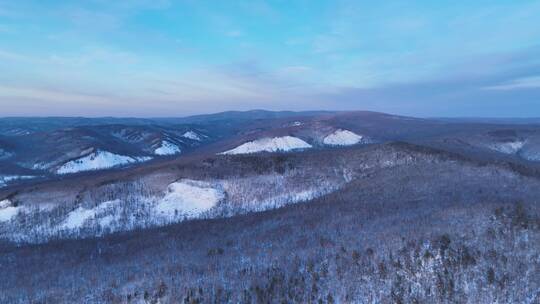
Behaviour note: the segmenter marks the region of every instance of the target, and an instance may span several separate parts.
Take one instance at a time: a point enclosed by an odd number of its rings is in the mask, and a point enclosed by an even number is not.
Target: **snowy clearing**
[[[116,154],[106,151],[99,150],[88,155],[72,161],[70,161],[62,165],[56,172],[58,174],[63,174],[74,173],[83,171],[87,171],[104,169],[150,160],[152,157],[133,157],[120,155]]]
[[[161,145],[159,148],[155,149],[154,153],[157,155],[173,155],[181,153],[181,148],[176,145],[168,141],[162,141]]]
[[[323,140],[324,145],[343,146],[354,145],[359,143],[363,140],[363,136],[357,134],[348,130],[342,130],[340,129],[326,136]]]
[[[201,141],[202,139],[198,134],[192,131],[186,131],[182,136],[182,137],[198,141]]]
[[[490,148],[499,152],[506,154],[514,154],[521,150],[525,144],[525,142],[521,141],[516,141],[512,142],[498,143],[490,145]]]
[[[67,217],[59,228],[62,229],[72,230],[81,228],[87,221],[94,218],[111,206],[115,204],[119,203],[119,200],[110,201],[104,202],[95,207],[91,209],[86,209],[82,207],[79,207],[73,211],[69,213]]]
[[[9,221],[18,214],[20,207],[16,207],[12,206],[12,202],[10,200],[6,199],[7,200],[0,201],[0,222],[5,222]]]
[[[190,217],[194,217],[212,208],[225,197],[225,193],[221,190],[214,188],[209,183],[191,180],[183,180],[170,184],[168,187],[166,195],[159,201],[155,207],[155,209],[158,215],[173,219],[180,215]]]
[[[247,154],[261,152],[285,152],[293,150],[302,149],[312,148],[312,146],[306,142],[298,138],[290,136],[283,136],[285,137],[264,138],[249,142],[247,142],[231,150],[225,151],[220,154]]]

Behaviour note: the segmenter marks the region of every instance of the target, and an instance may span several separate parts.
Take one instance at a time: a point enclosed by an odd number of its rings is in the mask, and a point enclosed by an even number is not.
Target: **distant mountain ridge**
[[[0,176],[9,181],[4,183],[4,187],[19,183],[30,183],[29,175],[39,180],[53,178],[58,172],[81,173],[74,169],[65,171],[66,167],[90,170],[118,170],[133,167],[144,167],[162,162],[186,157],[190,155],[210,156],[255,143],[267,143],[280,138],[292,138],[314,149],[332,149],[350,145],[379,144],[394,141],[404,141],[446,149],[454,152],[527,163],[535,167],[540,161],[540,130],[533,124],[486,123],[469,119],[432,119],[408,117],[368,111],[306,111],[302,112],[253,110],[248,111],[232,111],[175,118],[118,118],[110,117],[94,118],[72,117],[20,117],[0,118]],[[259,153],[265,151],[285,152],[294,150],[280,145],[272,148],[255,145],[250,151]],[[493,134],[507,134],[497,137]],[[98,164],[98,158],[105,161]],[[24,175],[24,180],[16,178]]]

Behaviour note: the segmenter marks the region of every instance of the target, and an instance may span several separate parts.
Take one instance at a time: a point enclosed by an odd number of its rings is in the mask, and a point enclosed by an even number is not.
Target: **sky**
[[[105,116],[170,117],[233,110],[265,109],[272,110],[367,110],[414,116],[540,117],[540,1],[500,0],[451,1],[413,0],[409,1],[315,0],[185,1],[163,0],[64,0],[0,0],[0,116]]]

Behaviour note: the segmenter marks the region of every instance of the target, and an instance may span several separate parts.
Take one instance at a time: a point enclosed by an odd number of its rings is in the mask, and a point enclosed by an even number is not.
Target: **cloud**
[[[61,15],[64,16],[73,24],[80,29],[96,31],[96,30],[105,31],[109,31],[118,29],[121,25],[123,21],[123,17],[117,13],[93,10],[79,7],[74,8],[69,8],[65,10]]]
[[[245,34],[242,31],[238,30],[230,30],[225,33],[225,35],[229,37],[236,38],[243,36]]]
[[[540,89],[540,76],[535,76],[537,77],[529,77],[517,79],[502,84],[486,87],[483,89],[492,90],[506,90],[529,89]]]
[[[537,100],[540,70],[540,46],[533,46],[540,36],[537,18],[540,4],[531,2],[459,3],[448,5],[420,2],[383,1],[376,4],[347,0],[323,3],[270,1],[242,1],[231,3],[203,1],[133,0],[120,1],[91,0],[80,2],[56,2],[46,5],[38,1],[21,1],[8,7],[17,14],[5,24],[17,28],[17,35],[4,35],[9,41],[0,50],[0,83],[3,87],[3,108],[33,108],[13,100],[38,100],[44,104],[62,105],[74,111],[78,102],[82,110],[109,113],[133,112],[156,115],[176,110],[205,112],[218,109],[281,108],[312,109],[323,107],[327,109],[368,109],[412,114],[447,113],[467,113],[480,110],[479,105],[502,109],[521,100],[525,103]],[[531,109],[540,112],[539,106],[530,105]]]
[[[113,82],[108,90],[100,85],[68,90],[52,85],[46,88],[35,86],[11,87],[0,87],[0,104],[4,103],[4,109],[27,108],[30,101],[56,105],[53,109],[57,112],[62,104],[62,113],[85,115],[92,113],[98,115],[171,116],[174,112],[183,115],[234,109],[245,110],[255,108],[303,110],[312,109],[356,110],[361,109],[420,116],[497,116],[503,108],[505,114],[515,116],[528,116],[535,112],[540,112],[540,89],[536,87],[540,73],[540,65],[533,64],[538,60],[536,48],[525,51],[484,55],[482,61],[471,58],[443,69],[438,74],[426,79],[389,83],[368,87],[331,85],[326,82],[307,81],[305,74],[320,73],[307,65],[287,65],[276,69],[257,61],[243,61],[183,71],[172,70],[167,72],[147,71],[125,76],[120,85],[117,75],[108,75]],[[514,87],[494,89],[502,85]],[[517,90],[526,86],[528,90]]]
[[[139,60],[138,56],[130,52],[112,49],[107,47],[99,46],[90,46],[77,53],[65,54],[51,54],[48,58],[51,64],[72,67],[79,67],[93,65],[101,63],[117,66],[136,64]]]
[[[438,76],[420,81],[403,82],[366,88],[358,87],[344,87],[313,95],[311,99],[323,101],[339,109],[367,109],[377,111],[403,114],[415,116],[504,116],[527,117],[538,115],[533,113],[540,113],[540,77],[528,77],[540,71],[540,66],[522,66],[522,62],[515,62],[486,73],[465,73],[459,69],[459,73]],[[470,71],[475,71],[476,66],[469,66]]]
[[[5,50],[0,49],[0,59],[9,60],[26,61],[30,61],[31,59],[27,56],[17,53],[11,51]]]

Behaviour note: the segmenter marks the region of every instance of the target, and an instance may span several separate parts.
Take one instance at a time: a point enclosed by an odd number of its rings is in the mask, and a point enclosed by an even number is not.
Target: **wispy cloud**
[[[535,76],[537,77],[529,77],[517,79],[501,84],[493,86],[485,87],[485,89],[490,90],[507,90],[530,89],[540,89],[540,76]]]
[[[412,114],[480,112],[480,105],[500,110],[520,99],[525,104],[538,99],[540,67],[540,47],[534,45],[540,38],[540,3],[533,1],[508,1],[447,3],[420,1],[386,1],[371,3],[351,0],[321,1],[245,1],[233,2],[148,0],[106,1],[0,1],[0,16],[9,15],[0,27],[16,27],[17,35],[3,32],[0,53],[0,104],[2,108],[23,111],[38,103],[57,105],[53,110],[74,113],[78,106],[86,111],[113,113],[130,112],[157,115],[176,110],[198,112],[221,109],[280,108],[313,109],[319,107],[339,109],[370,109]],[[539,105],[531,107],[540,114]]]
[[[225,33],[226,36],[234,38],[242,37],[245,34],[242,31],[238,30],[230,30]]]
[[[97,64],[107,64],[119,66],[133,64],[138,61],[137,55],[129,52],[118,50],[114,50],[109,48],[97,46],[92,46],[77,53],[63,54],[52,54],[47,58],[52,64],[78,68],[80,67]]]

